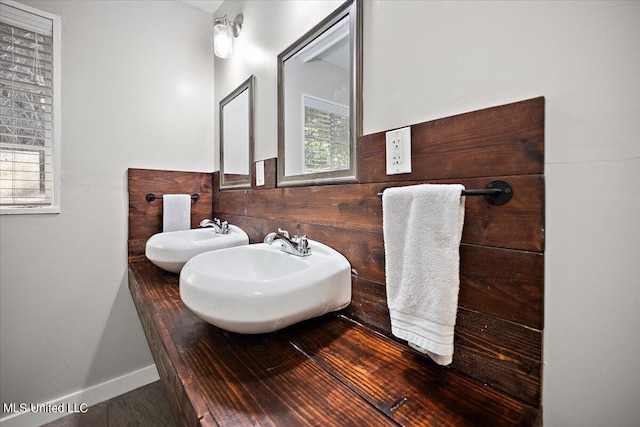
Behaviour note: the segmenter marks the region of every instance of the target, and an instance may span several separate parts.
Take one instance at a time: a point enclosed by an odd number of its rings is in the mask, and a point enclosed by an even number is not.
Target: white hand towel
[[[459,249],[464,219],[464,197],[460,194],[465,188],[460,184],[444,185],[424,184],[412,186],[389,188],[383,192],[383,227],[386,264],[387,300],[391,319],[392,333],[399,338],[407,340],[412,347],[428,355],[439,365],[448,365],[452,362],[454,329],[456,318],[459,284]]]
[[[186,230],[191,228],[191,215],[190,211],[191,205],[191,197],[187,194],[165,194],[163,197],[163,232]]]

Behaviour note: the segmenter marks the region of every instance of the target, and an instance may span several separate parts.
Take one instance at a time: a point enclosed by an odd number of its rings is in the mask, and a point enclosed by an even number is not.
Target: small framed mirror
[[[361,74],[362,53],[361,0],[349,0],[278,56],[278,186],[306,185],[357,181],[356,155],[357,139],[361,134],[362,123],[361,92],[362,83]]]
[[[252,75],[225,98],[220,101],[219,114],[220,142],[220,189],[247,188],[251,187],[251,175],[254,146],[254,76]]]

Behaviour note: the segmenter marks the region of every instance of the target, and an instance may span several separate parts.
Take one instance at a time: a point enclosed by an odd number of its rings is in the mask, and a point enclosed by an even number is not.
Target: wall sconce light
[[[227,58],[231,57],[233,46],[233,37],[238,37],[242,28],[243,18],[243,14],[238,14],[232,22],[225,16],[221,18],[214,18],[214,51],[215,55],[221,58]]]

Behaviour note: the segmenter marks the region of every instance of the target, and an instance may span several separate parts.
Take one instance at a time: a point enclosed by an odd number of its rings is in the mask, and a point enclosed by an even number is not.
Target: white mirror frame
[[[311,185],[339,183],[357,182],[357,142],[362,133],[362,8],[362,0],[348,0],[335,11],[289,47],[278,56],[278,152],[277,185],[281,187],[286,186]],[[348,15],[349,17],[349,40],[350,82],[349,95],[350,149],[350,169],[294,175],[285,175],[286,158],[285,149],[285,133],[287,124],[285,120],[285,62],[326,31]]]

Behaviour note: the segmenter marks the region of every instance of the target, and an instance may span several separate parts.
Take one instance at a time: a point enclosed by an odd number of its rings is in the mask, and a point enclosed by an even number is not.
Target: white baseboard
[[[158,380],[159,376],[155,364],[146,367],[91,387],[76,392],[45,403],[25,403],[21,410],[20,404],[14,409],[17,411],[0,419],[0,427],[27,427],[40,426],[75,412],[83,411],[87,408]]]

